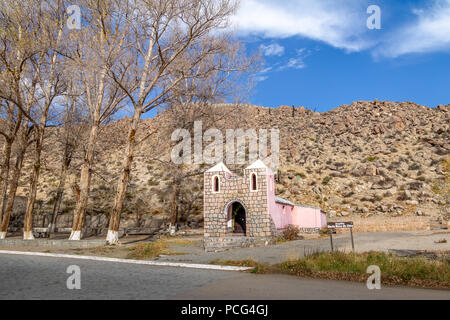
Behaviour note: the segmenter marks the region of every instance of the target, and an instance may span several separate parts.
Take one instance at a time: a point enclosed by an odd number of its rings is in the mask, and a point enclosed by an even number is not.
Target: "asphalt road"
[[[441,299],[450,300],[450,291],[394,287],[384,287],[380,290],[368,290],[364,284],[339,281],[307,279],[278,275],[255,275],[235,272],[163,267],[70,259],[0,254],[0,299],[195,299],[230,299],[234,300],[247,299],[259,299],[263,300],[278,299],[285,300],[296,299]],[[81,275],[81,290],[69,290],[66,283],[71,274],[67,274],[67,268],[72,265],[80,266]]]

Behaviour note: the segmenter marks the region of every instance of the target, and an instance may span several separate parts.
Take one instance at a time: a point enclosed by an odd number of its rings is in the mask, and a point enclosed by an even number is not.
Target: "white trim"
[[[26,252],[16,251],[0,250],[0,254],[20,255],[45,257],[64,258],[95,261],[110,262],[144,265],[158,266],[175,267],[181,268],[204,269],[226,271],[243,271],[253,269],[247,267],[225,266],[218,265],[198,264],[179,263],[169,262],[137,260],[122,259],[114,258],[101,257],[89,256],[84,256],[61,254],[56,254],[36,252]]]
[[[223,162],[220,162],[220,163],[206,171],[207,172],[225,172],[231,174],[232,174],[230,170],[227,168]]]
[[[32,231],[24,231],[23,236],[23,240],[33,240],[35,239]]]
[[[219,194],[221,191],[221,180],[219,175],[214,175],[212,178],[212,186],[211,190],[213,194]],[[215,191],[215,180],[216,176],[218,179],[218,191]]]
[[[267,169],[267,166],[259,159],[252,164],[246,168],[245,167],[246,171],[248,169]]]
[[[69,240],[73,241],[77,241],[81,240],[81,231],[73,231],[73,229],[69,238]]]
[[[109,244],[118,244],[119,242],[119,235],[118,231],[112,230],[108,230],[107,236],[106,238],[106,242]]]
[[[250,172],[250,192],[257,192],[259,191],[258,186],[258,174],[256,172],[252,172],[251,174]],[[254,174],[256,179],[255,185],[256,189],[254,190],[253,191],[252,184],[252,180]]]

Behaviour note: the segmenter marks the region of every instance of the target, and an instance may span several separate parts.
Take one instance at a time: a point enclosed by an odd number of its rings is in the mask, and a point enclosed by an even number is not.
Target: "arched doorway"
[[[230,233],[237,234],[246,235],[246,219],[247,211],[244,205],[239,201],[234,201],[229,203],[227,207],[228,219],[228,232]]]

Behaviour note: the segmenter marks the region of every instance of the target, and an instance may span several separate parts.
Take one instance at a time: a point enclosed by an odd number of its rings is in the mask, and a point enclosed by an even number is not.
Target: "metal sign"
[[[329,222],[328,224],[328,228],[331,229],[338,229],[349,228],[353,228],[354,226],[353,222]]]
[[[343,229],[348,228],[350,229],[351,241],[353,251],[355,250],[354,243],[353,234],[352,230],[354,226],[353,222],[328,222],[327,226],[328,226],[330,238],[331,248],[332,253],[334,250],[333,239],[332,234],[336,234],[336,229]]]

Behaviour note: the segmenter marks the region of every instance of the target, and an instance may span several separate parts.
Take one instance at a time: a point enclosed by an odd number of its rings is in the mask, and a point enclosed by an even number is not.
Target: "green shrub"
[[[417,170],[418,170],[422,167],[418,164],[416,163],[411,164],[408,168],[408,170],[412,171]]]
[[[305,174],[301,172],[296,172],[297,177],[299,177],[303,179],[306,178],[306,174]]]
[[[150,186],[157,186],[159,185],[159,181],[156,180],[152,178],[148,180],[147,184]]]
[[[332,179],[332,177],[329,176],[325,177],[322,181],[322,185],[327,185]]]

